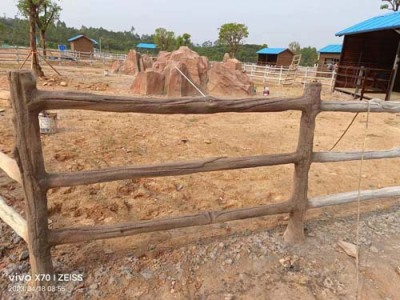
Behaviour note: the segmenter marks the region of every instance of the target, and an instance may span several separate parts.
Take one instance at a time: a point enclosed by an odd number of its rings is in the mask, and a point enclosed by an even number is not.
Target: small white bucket
[[[50,113],[46,112],[44,113],[39,113],[39,119],[40,133],[45,134],[51,134],[56,133],[57,129],[57,114],[55,113]]]

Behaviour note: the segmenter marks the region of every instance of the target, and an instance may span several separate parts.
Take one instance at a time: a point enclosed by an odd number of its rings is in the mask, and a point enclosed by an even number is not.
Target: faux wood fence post
[[[14,71],[9,73],[9,78],[11,93],[10,92],[14,115],[13,119],[16,135],[16,141],[15,156],[19,166],[22,178],[26,206],[25,210],[28,228],[28,245],[32,276],[32,282],[34,286],[48,286],[51,282],[45,281],[35,281],[35,275],[40,274],[50,274],[53,279],[53,269],[48,238],[48,224],[47,201],[47,183],[41,143],[38,116],[39,111],[30,111],[29,106],[35,96],[36,88],[36,81],[33,75],[30,71]]]
[[[300,125],[299,138],[297,149],[297,152],[301,157],[300,161],[295,164],[294,180],[293,187],[293,194],[291,199],[294,203],[293,210],[290,214],[288,226],[284,234],[285,241],[290,244],[300,243],[304,241],[304,227],[303,223],[304,215],[306,211],[308,203],[308,179],[309,171],[312,161],[315,124],[316,117],[320,111],[320,107],[321,101],[320,97],[321,87],[321,83],[311,83],[306,85],[304,96],[311,99],[311,104],[302,113]]]

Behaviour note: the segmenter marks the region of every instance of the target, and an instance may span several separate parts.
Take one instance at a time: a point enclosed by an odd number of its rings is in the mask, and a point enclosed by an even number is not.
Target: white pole
[[[279,84],[281,84],[283,70],[283,66],[281,65],[280,69],[279,80]]]
[[[192,81],[177,67],[175,65],[175,69],[177,69],[180,74],[196,89],[203,97],[207,97]]]
[[[334,84],[336,73],[334,69],[332,72],[330,87],[330,88],[332,92],[334,88]]]
[[[304,85],[303,83],[304,89],[307,81],[308,71],[308,67],[306,67],[304,79]]]

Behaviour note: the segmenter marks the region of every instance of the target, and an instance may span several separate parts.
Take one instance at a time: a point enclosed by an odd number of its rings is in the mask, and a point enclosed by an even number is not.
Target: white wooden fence
[[[285,67],[281,66],[280,67],[270,66],[263,66],[255,64],[243,64],[243,69],[253,80],[258,81],[262,81],[263,85],[269,82],[274,82],[279,84],[283,84],[289,72],[289,67]],[[327,86],[331,90],[333,89],[336,77],[336,71],[325,72],[317,70],[317,67],[306,67],[298,66],[296,72],[296,78],[295,82],[303,84],[305,86],[306,83],[315,82],[320,82],[323,86]]]
[[[53,62],[55,61],[61,64],[65,62],[88,63],[97,63],[99,62],[105,64],[105,63],[117,60],[125,60],[126,56],[125,54],[114,54],[106,52],[100,52],[95,50],[94,52],[87,52],[73,51],[69,50],[61,51],[57,49],[47,49],[46,57],[45,57],[48,61]],[[0,48],[0,64],[3,63],[13,64],[14,63],[19,64],[23,62],[29,54],[31,48],[27,47],[20,47],[16,47],[4,48]],[[40,54],[39,59],[43,59],[43,51],[41,48],[37,48]]]

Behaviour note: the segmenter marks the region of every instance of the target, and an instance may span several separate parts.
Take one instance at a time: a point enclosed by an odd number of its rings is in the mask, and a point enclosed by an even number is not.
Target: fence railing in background
[[[282,84],[284,83],[288,73],[290,72],[290,67],[285,67],[263,66],[255,64],[243,64],[243,69],[252,79],[256,81],[260,81],[264,84],[271,82]],[[327,72],[318,71],[316,67],[306,67],[298,66],[295,75],[295,82],[303,84],[305,86],[306,83],[315,82],[315,81],[319,82],[324,86],[329,87],[332,91],[335,83],[336,75],[335,71]]]
[[[348,89],[353,91],[354,96],[358,96],[363,100],[365,93],[374,94],[385,94],[385,100],[389,99],[392,87],[393,75],[394,73],[392,69],[387,69],[366,67],[346,66],[338,65],[337,77],[335,87],[339,89]]]
[[[104,52],[84,52],[67,50],[61,51],[57,49],[46,49],[46,56],[43,55],[43,51],[40,47],[38,50],[41,55],[39,58],[41,61],[44,56],[49,62],[57,62],[61,64],[65,62],[86,63],[92,64],[95,63],[106,63],[118,60],[125,60],[126,55],[122,54],[116,54]],[[29,54],[30,49],[26,47],[10,47],[8,48],[0,48],[0,63],[15,63],[19,64],[23,62]]]
[[[26,221],[14,210],[0,201],[0,217],[27,241],[33,278],[37,274],[54,274],[50,251],[50,247],[61,244],[127,236],[148,232],[203,225],[277,214],[289,213],[289,222],[283,238],[290,244],[304,241],[304,216],[307,209],[335,205],[357,201],[400,196],[400,186],[324,196],[308,199],[308,175],[312,163],[319,163],[400,157],[400,147],[387,151],[349,152],[313,152],[314,131],[318,114],[322,112],[377,112],[400,113],[400,104],[381,101],[368,102],[360,101],[320,101],[321,83],[307,84],[303,96],[290,99],[279,99],[251,98],[231,100],[208,97],[204,98],[147,99],[71,92],[37,90],[35,80],[31,72],[24,71],[13,71],[9,75],[16,141],[15,153],[18,164],[10,158],[0,159],[0,166],[9,176],[22,182],[26,205]],[[192,161],[139,166],[117,167],[89,171],[62,173],[48,173],[45,169],[38,118],[39,111],[50,109],[76,109],[115,112],[157,114],[196,114],[274,112],[293,110],[301,111],[299,135],[296,152],[242,157],[216,157]],[[288,200],[279,203],[267,204],[256,207],[207,212],[202,212],[194,215],[110,225],[49,229],[48,224],[47,191],[53,188],[146,177],[176,176],[194,173],[278,165],[294,164],[294,179],[292,195]],[[36,285],[46,285],[52,282],[35,282]]]

